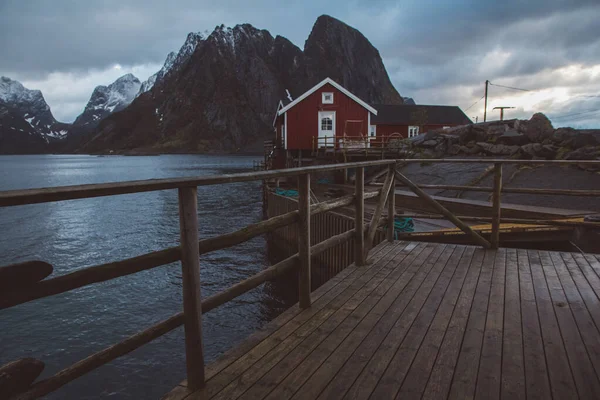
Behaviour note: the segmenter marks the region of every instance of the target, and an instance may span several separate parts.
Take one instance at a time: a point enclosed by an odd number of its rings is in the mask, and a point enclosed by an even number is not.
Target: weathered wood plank
[[[492,195],[492,220],[491,247],[496,250],[499,246],[499,233],[500,229],[501,207],[502,178],[502,164],[496,163],[494,166],[494,189]]]
[[[485,255],[485,251],[481,249],[476,249],[471,264],[472,268],[463,286],[457,303],[445,333],[443,340],[423,394],[423,399],[433,399],[446,398],[450,390],[453,376],[449,371],[454,371],[457,362],[468,320],[472,302],[475,295],[478,282],[481,272],[482,263]]]
[[[299,210],[298,229],[298,242],[297,240],[299,259],[298,279],[299,285],[299,308],[309,308],[311,304],[311,246],[310,239],[311,225],[310,220],[311,216],[310,211],[310,174],[303,174],[298,177],[298,190],[299,194],[298,203]]]
[[[567,352],[572,366],[580,397],[600,398],[598,376],[600,369],[600,334],[576,285],[572,279],[566,267],[566,263],[574,263],[573,269],[582,265],[575,261],[572,254],[552,252],[553,253],[541,252],[540,257],[545,268],[546,276],[553,300],[559,323],[562,321],[561,330]],[[580,260],[585,264],[585,258],[581,257]]]
[[[179,188],[179,208],[182,278],[186,361],[188,386],[193,390],[200,388],[204,385],[204,362],[202,338],[202,304],[200,284],[200,276],[197,203],[197,188]]]
[[[383,342],[378,350],[383,355],[386,349],[390,350],[390,356],[386,356],[389,360],[384,373],[371,395],[374,398],[386,398],[391,399],[395,398],[405,378],[423,339],[447,289],[458,268],[462,271],[467,271],[468,261],[460,265],[465,249],[464,245],[455,248],[453,252],[447,251],[436,265],[441,265],[440,274],[436,280],[428,279],[423,285],[415,296],[415,300],[419,299],[421,293],[423,293],[421,301],[415,302],[415,314],[409,313],[402,319],[408,318],[409,328],[404,332],[397,332],[393,330]],[[387,343],[394,343],[390,348]]]
[[[523,340],[521,316],[521,305],[517,253],[515,249],[506,249],[506,269],[505,288],[504,311],[504,325],[502,355],[502,363],[501,398],[507,400],[520,400],[526,398],[525,383],[525,370],[523,356]]]
[[[202,390],[194,394],[200,398],[214,395],[248,369],[273,349],[292,335],[298,336],[297,330],[302,329],[301,333],[305,335],[317,328],[319,324],[326,320],[333,312],[348,300],[353,294],[367,283],[377,271],[377,268],[370,268],[365,271],[354,269],[350,275],[320,299],[309,308],[300,313],[266,338],[260,342],[249,351],[231,363],[208,381],[208,385]],[[384,252],[378,253],[377,257],[382,257],[393,249],[393,245],[384,248]],[[417,245],[407,244],[407,247],[413,248]]]
[[[384,314],[390,312],[393,304],[408,283],[411,275],[416,279],[424,279],[434,266],[434,262],[442,255],[443,249],[439,248],[435,249],[427,248],[411,262],[408,258],[399,263],[395,263],[396,270],[385,294],[370,314],[365,317],[356,328],[346,336],[338,337],[331,337],[318,348],[323,350],[317,354],[313,353],[301,366],[302,376],[294,376],[287,384],[285,395],[292,394],[296,391],[294,398],[316,398],[319,394],[342,367],[365,338],[370,335],[374,327],[382,319]],[[344,391],[348,389],[353,380],[344,380]],[[331,396],[327,389],[322,394],[323,398]],[[338,392],[334,396],[341,396],[342,392]]]
[[[465,284],[473,275],[479,273],[478,266],[476,268],[474,262],[476,259],[474,256],[475,248],[470,246],[466,248],[459,263],[460,269],[453,278],[444,296],[428,331],[424,336],[423,341],[419,347],[405,379],[397,396],[398,399],[407,398],[420,398],[423,394],[441,346],[441,344],[452,315],[458,302],[460,293],[463,289]]]
[[[396,265],[392,260],[398,257],[407,257],[411,252],[399,247],[377,262],[385,265],[373,279],[364,288],[360,290],[345,304],[339,309],[322,325],[275,365],[268,373],[254,383],[250,389],[244,393],[244,399],[255,399],[262,398],[271,392],[279,382],[291,373],[297,375],[303,373],[297,366],[303,361],[307,355],[313,356],[317,354],[322,357],[322,345],[334,337],[340,336],[349,331],[368,313],[391,284]],[[232,398],[231,393],[227,393],[227,398]],[[318,345],[319,347],[316,352],[311,353]],[[245,376],[242,381],[250,381]],[[272,393],[270,397],[277,396]]]
[[[394,224],[395,218],[395,174],[395,165],[388,166],[388,175],[392,177],[391,191],[389,189],[387,202],[388,206],[387,213],[388,222],[387,229],[387,239],[391,244],[394,240],[395,230]]]
[[[551,398],[551,392],[548,372],[546,363],[545,350],[543,343],[541,327],[539,320],[536,298],[527,250],[517,250],[517,259],[519,274],[521,304],[523,343],[523,355],[525,370],[526,394],[528,399],[537,399],[542,400]]]
[[[355,229],[356,233],[355,240],[355,264],[359,266],[365,265],[366,261],[365,254],[365,247],[364,226],[362,222],[364,219],[364,168],[356,168],[355,179],[355,222]]]
[[[185,187],[194,187],[230,183],[244,182],[285,177],[291,177],[303,174],[340,170],[350,168],[360,168],[395,164],[396,160],[373,160],[375,161],[354,162],[342,164],[334,164],[266,171],[191,177],[143,180],[67,186],[48,188],[5,191],[0,191],[0,207],[88,198],[136,193],[180,188]]]
[[[387,176],[381,191],[381,193],[368,228],[366,241],[365,246],[365,252],[364,259],[367,260],[367,255],[371,248],[373,244],[374,237],[384,209],[390,191],[394,182],[394,174],[389,172]]]
[[[500,249],[496,251],[486,320],[478,374],[475,394],[475,398],[492,400],[500,398],[501,381],[502,371],[502,348],[504,324],[504,304],[506,257],[506,249]]]
[[[484,331],[492,276],[495,251],[488,251],[485,255],[480,276],[475,295],[472,302],[471,309],[458,360],[454,373],[453,381],[448,399],[456,399],[473,398],[475,389]]]
[[[251,350],[263,340],[302,312],[299,308],[292,307],[280,315],[253,334],[242,343],[223,354],[218,360],[208,366],[206,370],[207,375],[207,379],[212,377]],[[358,275],[353,267],[348,267],[342,271],[333,278],[312,293],[313,307],[318,307],[328,298],[323,296],[331,293],[339,285],[345,284],[354,277],[356,278]],[[388,244],[383,244],[374,249],[373,256],[378,258],[379,254],[384,254],[393,247]],[[406,246],[408,245],[401,242],[397,244]],[[411,248],[417,247],[414,244]],[[317,301],[317,305],[313,304]]]
[[[385,346],[389,352],[394,345],[392,335],[400,334],[408,328],[401,321],[405,315],[413,315],[420,299],[412,300],[422,285],[432,285],[438,278],[441,270],[455,250],[455,246],[442,247],[437,245],[439,251],[429,254],[428,259],[417,258],[409,269],[405,272],[395,286],[395,290],[390,298],[381,318],[368,334],[368,338],[356,350],[352,356],[352,361],[338,373],[339,378],[334,379],[324,393],[326,395],[337,389],[348,391],[347,398],[367,398],[375,388],[389,361],[393,354],[384,354],[384,359],[379,358],[387,350],[381,349],[383,342],[389,340]],[[434,263],[442,256],[439,264]],[[345,377],[353,377],[345,382]],[[432,282],[424,282],[429,279]]]
[[[527,250],[528,255],[537,305],[543,342],[546,356],[546,360],[553,397],[559,399],[573,399],[578,398],[577,391],[559,327],[546,281],[538,252],[535,250]]]

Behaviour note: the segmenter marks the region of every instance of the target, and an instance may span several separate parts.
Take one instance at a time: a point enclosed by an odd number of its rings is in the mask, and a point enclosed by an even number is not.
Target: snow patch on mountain
[[[93,128],[103,119],[114,112],[122,110],[130,104],[135,98],[139,92],[142,84],[137,77],[130,73],[124,75],[108,86],[97,86],[94,90],[82,114],[75,120],[74,125],[79,127],[84,126],[87,128]]]

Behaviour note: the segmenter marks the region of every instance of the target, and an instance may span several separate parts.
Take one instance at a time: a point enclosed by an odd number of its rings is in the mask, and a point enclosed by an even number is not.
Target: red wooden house
[[[290,153],[301,158],[303,154],[322,148],[338,148],[342,146],[367,147],[384,147],[390,138],[405,138],[415,136],[426,131],[471,123],[470,119],[456,106],[392,105],[381,105],[371,106],[331,79],[327,78],[294,100],[287,89],[285,99],[279,102],[273,123],[276,137],[275,142],[279,160],[274,168],[282,168],[281,159],[288,159]]]

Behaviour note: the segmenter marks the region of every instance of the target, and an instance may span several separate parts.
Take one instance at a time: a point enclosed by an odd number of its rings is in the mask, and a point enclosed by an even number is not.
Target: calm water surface
[[[34,357],[46,362],[43,378],[182,310],[181,275],[179,263],[162,267],[0,311],[0,365],[22,357]],[[0,208],[0,265],[34,259],[44,260],[54,265],[54,274],[63,274],[84,267],[138,255],[179,244],[177,191],[163,191],[4,208]],[[253,157],[235,156],[168,155],[144,157],[35,155],[35,156],[0,156],[0,190],[4,190],[157,178],[243,172],[251,169]],[[179,329],[67,385],[48,398],[55,399],[93,399],[110,397],[116,399],[158,399],[185,377],[185,364],[183,328]],[[203,321],[205,353],[209,362],[276,316],[294,301],[285,289],[268,283],[205,315]],[[207,237],[228,232],[260,220],[262,216],[260,181],[198,188],[200,236]],[[203,296],[211,295],[259,271],[268,265],[265,239],[258,238],[230,249],[201,256],[201,273]]]

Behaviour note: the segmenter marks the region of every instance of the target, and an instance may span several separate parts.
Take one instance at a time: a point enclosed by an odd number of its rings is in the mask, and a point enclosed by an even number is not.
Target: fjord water
[[[46,363],[45,377],[182,310],[181,265],[176,263],[0,311],[0,365],[24,357],[38,358]],[[131,257],[178,244],[179,232],[177,190],[162,191],[13,207],[0,208],[0,265],[35,259],[45,260],[55,266],[54,275],[67,273],[84,267]],[[250,170],[255,157],[239,156],[168,155],[144,157],[68,155],[0,156],[0,190],[6,190],[145,179],[243,172]],[[49,397],[55,399],[146,399],[159,398],[185,378],[185,357],[183,328],[178,329],[109,364],[90,373],[67,385]],[[294,301],[286,296],[287,291],[274,284],[266,284],[208,313],[203,319],[204,352],[208,363],[276,316]],[[209,237],[238,229],[262,218],[261,182],[252,182],[200,187],[197,192],[200,236]],[[266,239],[257,238],[232,248],[201,256],[202,296],[211,295],[259,271],[268,265]]]

